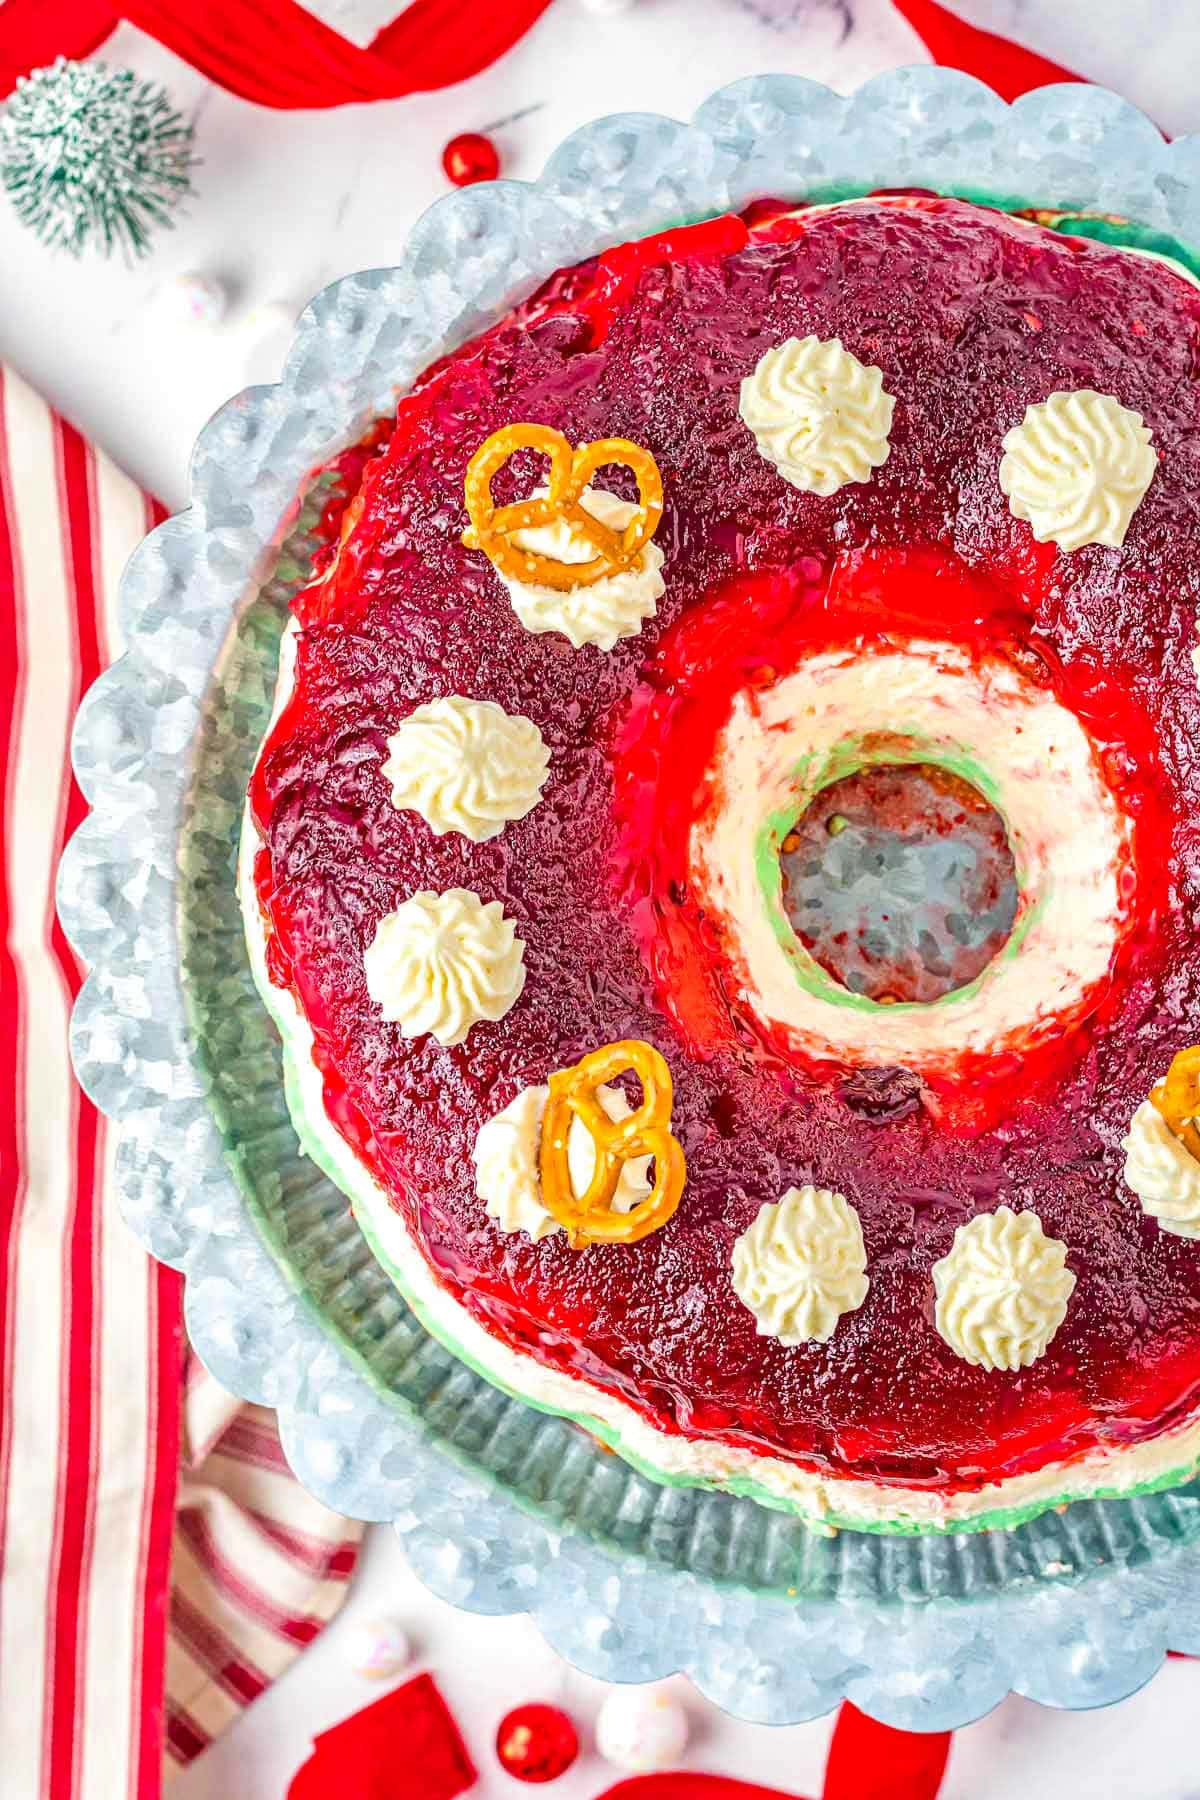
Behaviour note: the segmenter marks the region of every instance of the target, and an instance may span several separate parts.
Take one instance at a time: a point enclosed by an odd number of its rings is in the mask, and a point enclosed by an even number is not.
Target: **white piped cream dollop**
[[[895,400],[884,389],[881,369],[863,364],[838,339],[823,340],[811,335],[803,339],[791,338],[767,350],[741,385],[739,415],[754,436],[761,455],[796,489],[826,497],[848,483],[866,482],[887,457]]]
[[[1134,1111],[1128,1135],[1121,1144],[1126,1153],[1124,1176],[1148,1216],[1155,1218],[1162,1230],[1185,1238],[1200,1238],[1200,1163],[1171,1131],[1156,1107],[1147,1099]]]
[[[1155,473],[1158,458],[1141,416],[1111,396],[1089,389],[1053,392],[1044,403],[1029,406],[1021,423],[1005,434],[998,481],[1015,517],[1029,522],[1038,542],[1052,541],[1067,553],[1092,543],[1118,549]]]
[[[563,1228],[542,1205],[539,1166],[542,1119],[549,1091],[545,1084],[524,1089],[480,1129],[473,1152],[477,1192],[488,1213],[506,1233],[523,1231],[535,1242]],[[572,1123],[567,1142],[568,1173],[577,1198],[586,1191],[596,1165],[593,1141],[585,1126],[577,1119]],[[624,1164],[612,1206],[615,1211],[628,1212],[652,1191],[648,1175],[650,1157],[633,1158]],[[605,1084],[596,1090],[604,1111],[614,1122],[629,1116],[631,1108],[621,1089]]]
[[[789,1189],[778,1202],[764,1202],[751,1226],[737,1239],[732,1252],[732,1282],[737,1297],[755,1315],[757,1335],[773,1337],[787,1347],[809,1342],[824,1343],[832,1336],[842,1315],[860,1308],[868,1291],[865,1248],[858,1214],[840,1192],[807,1186]]]
[[[437,836],[454,831],[477,843],[496,837],[507,823],[523,818],[537,805],[549,766],[549,752],[536,723],[521,715],[511,715],[495,703],[450,695],[416,707],[388,740],[388,754],[381,771],[392,786],[392,800],[397,809],[418,811]]]
[[[532,633],[562,632],[576,649],[590,644],[608,652],[620,639],[638,635],[646,619],[653,617],[666,586],[661,573],[664,557],[657,543],[648,541],[633,565],[585,587],[560,590],[537,584],[524,584],[501,575],[519,621]],[[568,564],[590,561],[596,554],[594,547],[562,520],[554,524],[517,531],[514,541],[522,548]],[[633,517],[637,507],[606,490],[588,486],[580,497],[580,505],[601,523],[621,531]],[[547,493],[544,488],[535,491],[539,497]]]
[[[1016,1371],[1031,1364],[1042,1355],[1062,1322],[1077,1278],[1065,1265],[1067,1245],[1046,1236],[1035,1212],[1015,1213],[1005,1205],[988,1214],[981,1214],[957,1229],[951,1251],[933,1266],[937,1331],[955,1354],[969,1363],[990,1370]]]
[[[398,1023],[406,1038],[431,1034],[446,1048],[462,1042],[474,1024],[502,1019],[520,995],[525,982],[524,946],[498,900],[485,903],[471,890],[456,888],[442,893],[422,889],[381,919],[363,958],[368,992],[388,1021]]]

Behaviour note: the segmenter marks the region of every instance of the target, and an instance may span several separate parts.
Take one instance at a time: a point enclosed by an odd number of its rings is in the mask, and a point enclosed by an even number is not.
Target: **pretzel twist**
[[[616,1041],[587,1055],[570,1068],[551,1074],[541,1130],[540,1171],[543,1205],[565,1229],[572,1249],[595,1243],[635,1242],[663,1226],[678,1206],[686,1178],[685,1152],[669,1129],[673,1097],[670,1069],[658,1051],[641,1040]],[[650,1194],[629,1213],[613,1211],[612,1204],[625,1162],[644,1156],[654,1157],[654,1182]],[[611,1120],[598,1099],[598,1088],[625,1071],[637,1074],[642,1086],[642,1103],[624,1119]],[[586,1191],[577,1197],[571,1183],[567,1150],[571,1127],[577,1118],[591,1135],[596,1163]]]
[[[1196,1159],[1200,1161],[1200,1130],[1197,1126],[1197,1119],[1200,1115],[1200,1046],[1192,1046],[1177,1053],[1173,1058],[1166,1076],[1151,1089],[1149,1098],[1171,1132]]]
[[[465,547],[483,550],[501,575],[527,585],[540,585],[562,591],[589,586],[634,564],[656,531],[663,513],[662,477],[650,452],[624,438],[607,438],[572,447],[564,435],[553,428],[532,423],[516,423],[494,432],[472,456],[465,475],[464,494],[470,524],[461,536]],[[623,530],[615,530],[594,517],[581,503],[582,494],[597,470],[612,464],[630,469],[638,482],[638,509]],[[491,492],[494,478],[513,455],[522,448],[538,452],[548,459],[547,494],[498,507]],[[515,541],[518,532],[561,523],[596,552],[589,561],[571,563],[525,549]]]

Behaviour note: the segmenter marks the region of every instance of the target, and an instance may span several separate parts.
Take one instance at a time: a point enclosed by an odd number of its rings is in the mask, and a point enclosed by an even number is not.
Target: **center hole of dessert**
[[[783,906],[791,925],[812,957],[846,989],[881,1003],[930,1002],[969,984],[1001,950],[1011,931],[1019,899],[1015,865],[1003,819],[979,790],[957,775],[934,765],[914,763],[866,767],[823,788],[789,829],[780,848]]]

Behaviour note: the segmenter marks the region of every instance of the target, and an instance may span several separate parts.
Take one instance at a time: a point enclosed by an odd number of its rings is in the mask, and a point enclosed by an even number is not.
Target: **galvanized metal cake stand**
[[[233,1391],[278,1408],[287,1452],[301,1478],[335,1509],[394,1524],[419,1575],[443,1598],[484,1613],[529,1612],[568,1659],[601,1678],[639,1682],[681,1668],[718,1704],[751,1720],[786,1723],[821,1714],[845,1695],[882,1720],[916,1729],[956,1726],[986,1711],[1010,1689],[1065,1708],[1112,1702],[1145,1682],[1169,1647],[1200,1652],[1200,1492],[1196,1486],[1127,1502],[1081,1504],[1008,1533],[909,1540],[844,1533],[828,1541],[751,1501],[653,1485],[569,1425],[505,1398],[426,1337],[364,1245],[341,1194],[299,1154],[284,1102],[279,1046],[251,983],[233,885],[243,788],[269,711],[285,602],[304,575],[315,501],[294,504],[311,470],[358,437],[417,373],[555,270],[614,242],[770,195],[830,200],[876,188],[915,186],[995,200],[1129,216],[1145,244],[1200,243],[1200,138],[1166,144],[1150,121],[1109,93],[1080,85],[1044,89],[1008,107],[969,77],[925,68],[888,73],[848,98],[798,78],[744,80],[711,96],[690,124],[645,114],[608,117],[568,138],[536,183],[498,182],[447,195],[417,223],[400,267],[352,276],[323,291],[303,315],[280,385],[247,390],[218,412],[195,446],[191,508],[154,531],[131,561],[121,594],[130,650],[90,691],[77,722],[75,767],[93,809],[62,863],[59,904],[71,940],[92,970],[75,1011],[74,1052],[82,1086],[121,1127],[120,1176],[126,1218],[154,1255],[186,1272],[188,1329],[207,1363]]]

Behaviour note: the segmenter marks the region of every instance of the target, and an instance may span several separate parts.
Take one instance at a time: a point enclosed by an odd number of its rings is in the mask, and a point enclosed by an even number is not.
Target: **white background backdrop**
[[[393,261],[415,216],[446,188],[438,157],[448,136],[524,113],[495,132],[507,176],[531,177],[565,133],[602,112],[643,108],[687,115],[714,86],[770,68],[803,74],[845,89],[891,65],[924,59],[917,40],[885,0],[642,0],[611,19],[590,15],[583,0],[560,0],[503,63],[446,93],[321,113],[273,113],[229,97],[129,27],[108,44],[107,58],[161,78],[195,121],[202,164],[190,213],[144,266],[72,264],[48,255],[0,209],[0,353],[172,507],[185,503],[189,447],[208,414],[247,380],[271,380],[284,347],[280,330],[264,331],[258,309],[278,301],[295,313],[318,287],[354,269]],[[527,1620],[472,1619],[429,1597],[409,1574],[389,1533],[373,1532],[347,1609],[288,1675],[173,1786],[178,1800],[276,1800],[307,1753],[308,1736],[365,1703],[375,1691],[351,1670],[348,1647],[356,1621],[388,1611],[402,1618],[464,1728],[481,1773],[478,1800],[514,1800],[526,1790],[499,1773],[490,1745],[499,1716],[516,1702],[539,1697],[563,1702],[586,1730],[604,1691],[549,1652]],[[1014,1699],[957,1736],[944,1800],[1118,1800],[1200,1800],[1200,1663],[1172,1663],[1139,1696],[1098,1714],[1058,1715]],[[1126,93],[1171,133],[1200,129],[1200,6],[1186,0],[957,0],[958,10]],[[772,1731],[728,1721],[680,1684],[694,1721],[689,1766],[738,1774],[802,1794],[819,1792],[830,1721]],[[232,295],[225,323],[206,333],[183,320],[173,282],[188,269],[219,276]],[[618,1776],[587,1749],[572,1773],[548,1791],[558,1800],[589,1800]],[[381,0],[308,0],[313,9],[347,26],[380,13]]]

